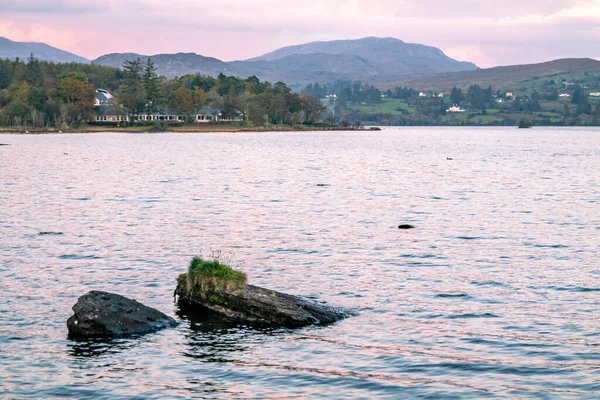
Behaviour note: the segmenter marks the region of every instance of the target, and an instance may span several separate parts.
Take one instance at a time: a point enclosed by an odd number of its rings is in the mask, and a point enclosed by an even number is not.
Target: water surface
[[[412,128],[373,132],[158,134],[0,135],[0,170],[0,398],[329,398],[338,397],[365,398],[596,398],[600,394],[600,129],[496,129]],[[171,298],[176,280],[192,256],[212,249],[233,251],[252,283],[357,310],[359,315],[328,327],[297,330],[269,330],[181,316]],[[135,298],[181,320],[180,327],[135,339],[108,341],[69,341],[65,323],[77,298],[91,289],[111,291]],[[414,230],[397,230],[404,222],[417,226]]]

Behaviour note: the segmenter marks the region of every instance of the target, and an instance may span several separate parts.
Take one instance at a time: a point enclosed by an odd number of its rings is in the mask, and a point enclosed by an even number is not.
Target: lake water
[[[600,392],[600,129],[518,129],[390,128],[380,132],[161,134],[0,135],[0,170],[0,398],[155,399],[178,398],[599,398]],[[172,297],[177,275],[185,271],[191,256],[213,250],[233,251],[252,283],[356,310],[358,315],[331,326],[296,330],[261,330],[241,325],[190,319],[179,314]],[[93,288],[119,293],[153,306],[181,321],[179,327],[138,338],[108,341],[69,341],[65,323],[77,298]],[[406,222],[418,228],[406,231],[396,228]]]

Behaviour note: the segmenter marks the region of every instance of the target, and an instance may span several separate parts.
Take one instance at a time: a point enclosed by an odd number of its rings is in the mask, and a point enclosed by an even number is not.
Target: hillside
[[[441,50],[434,47],[417,44],[407,43],[394,38],[386,38],[368,37],[362,39],[313,42],[301,45],[285,47],[259,57],[247,61],[272,61],[279,60],[292,55],[311,55],[315,54],[346,55],[358,56],[370,62],[373,66],[377,66],[380,74],[389,75],[399,74],[416,75],[445,72],[477,70],[477,68],[473,63],[457,61],[445,55]]]
[[[364,38],[366,39],[325,42],[315,42],[302,45],[283,48],[260,57],[244,61],[225,62],[193,53],[165,54],[146,56],[131,53],[105,55],[92,62],[96,64],[119,67],[127,60],[151,58],[160,74],[170,77],[180,76],[192,73],[200,73],[213,76],[223,73],[246,77],[254,75],[261,79],[287,82],[290,86],[298,88],[311,82],[327,83],[337,79],[361,80],[385,83],[418,75],[478,69],[474,64],[454,60],[448,57],[439,49],[418,44],[409,44],[396,39]]]
[[[5,59],[7,58],[13,60],[17,58],[26,59],[32,54],[38,59],[44,61],[50,61],[60,63],[67,63],[72,62],[89,64],[89,60],[71,53],[56,48],[43,43],[29,42],[16,42],[0,36],[0,59]]]
[[[170,78],[183,75],[200,73],[201,74],[213,76],[221,72],[228,74],[230,68],[226,63],[215,58],[207,57],[193,53],[161,54],[151,56],[132,53],[114,53],[102,56],[92,61],[93,64],[110,66],[120,68],[125,61],[139,58],[143,60],[150,58],[156,65],[159,74],[164,75]]]
[[[454,87],[465,89],[474,83],[483,87],[491,86],[501,90],[516,90],[522,88],[533,89],[549,80],[559,81],[564,79],[569,80],[586,73],[594,75],[600,74],[600,62],[589,58],[573,59],[562,59],[536,64],[505,66],[469,71],[446,73],[423,77],[416,77],[384,85],[385,88],[399,86],[403,86],[439,92],[449,92]]]

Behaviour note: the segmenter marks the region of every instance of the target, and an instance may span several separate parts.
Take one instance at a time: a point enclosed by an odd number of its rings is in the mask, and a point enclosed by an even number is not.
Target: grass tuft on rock
[[[206,260],[200,257],[194,257],[191,262],[186,275],[186,290],[189,295],[199,295],[221,290],[233,290],[240,289],[246,286],[247,282],[247,278],[246,274],[222,263],[218,259],[210,260]]]

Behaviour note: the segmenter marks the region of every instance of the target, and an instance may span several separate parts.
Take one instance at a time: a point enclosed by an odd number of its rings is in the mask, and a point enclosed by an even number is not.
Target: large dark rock
[[[324,325],[338,321],[348,316],[347,312],[341,309],[313,301],[297,296],[285,294],[251,285],[246,285],[243,289],[225,290],[216,290],[206,294],[196,294],[191,296],[186,292],[185,281],[180,279],[175,293],[179,296],[179,303],[182,309],[190,308],[197,312],[212,312],[227,317],[251,323],[294,328],[310,325]]]
[[[157,310],[120,295],[99,291],[92,291],[80,297],[73,307],[74,315],[68,319],[67,324],[70,335],[84,337],[118,337],[143,334],[170,327],[174,327],[178,324],[174,319]]]

